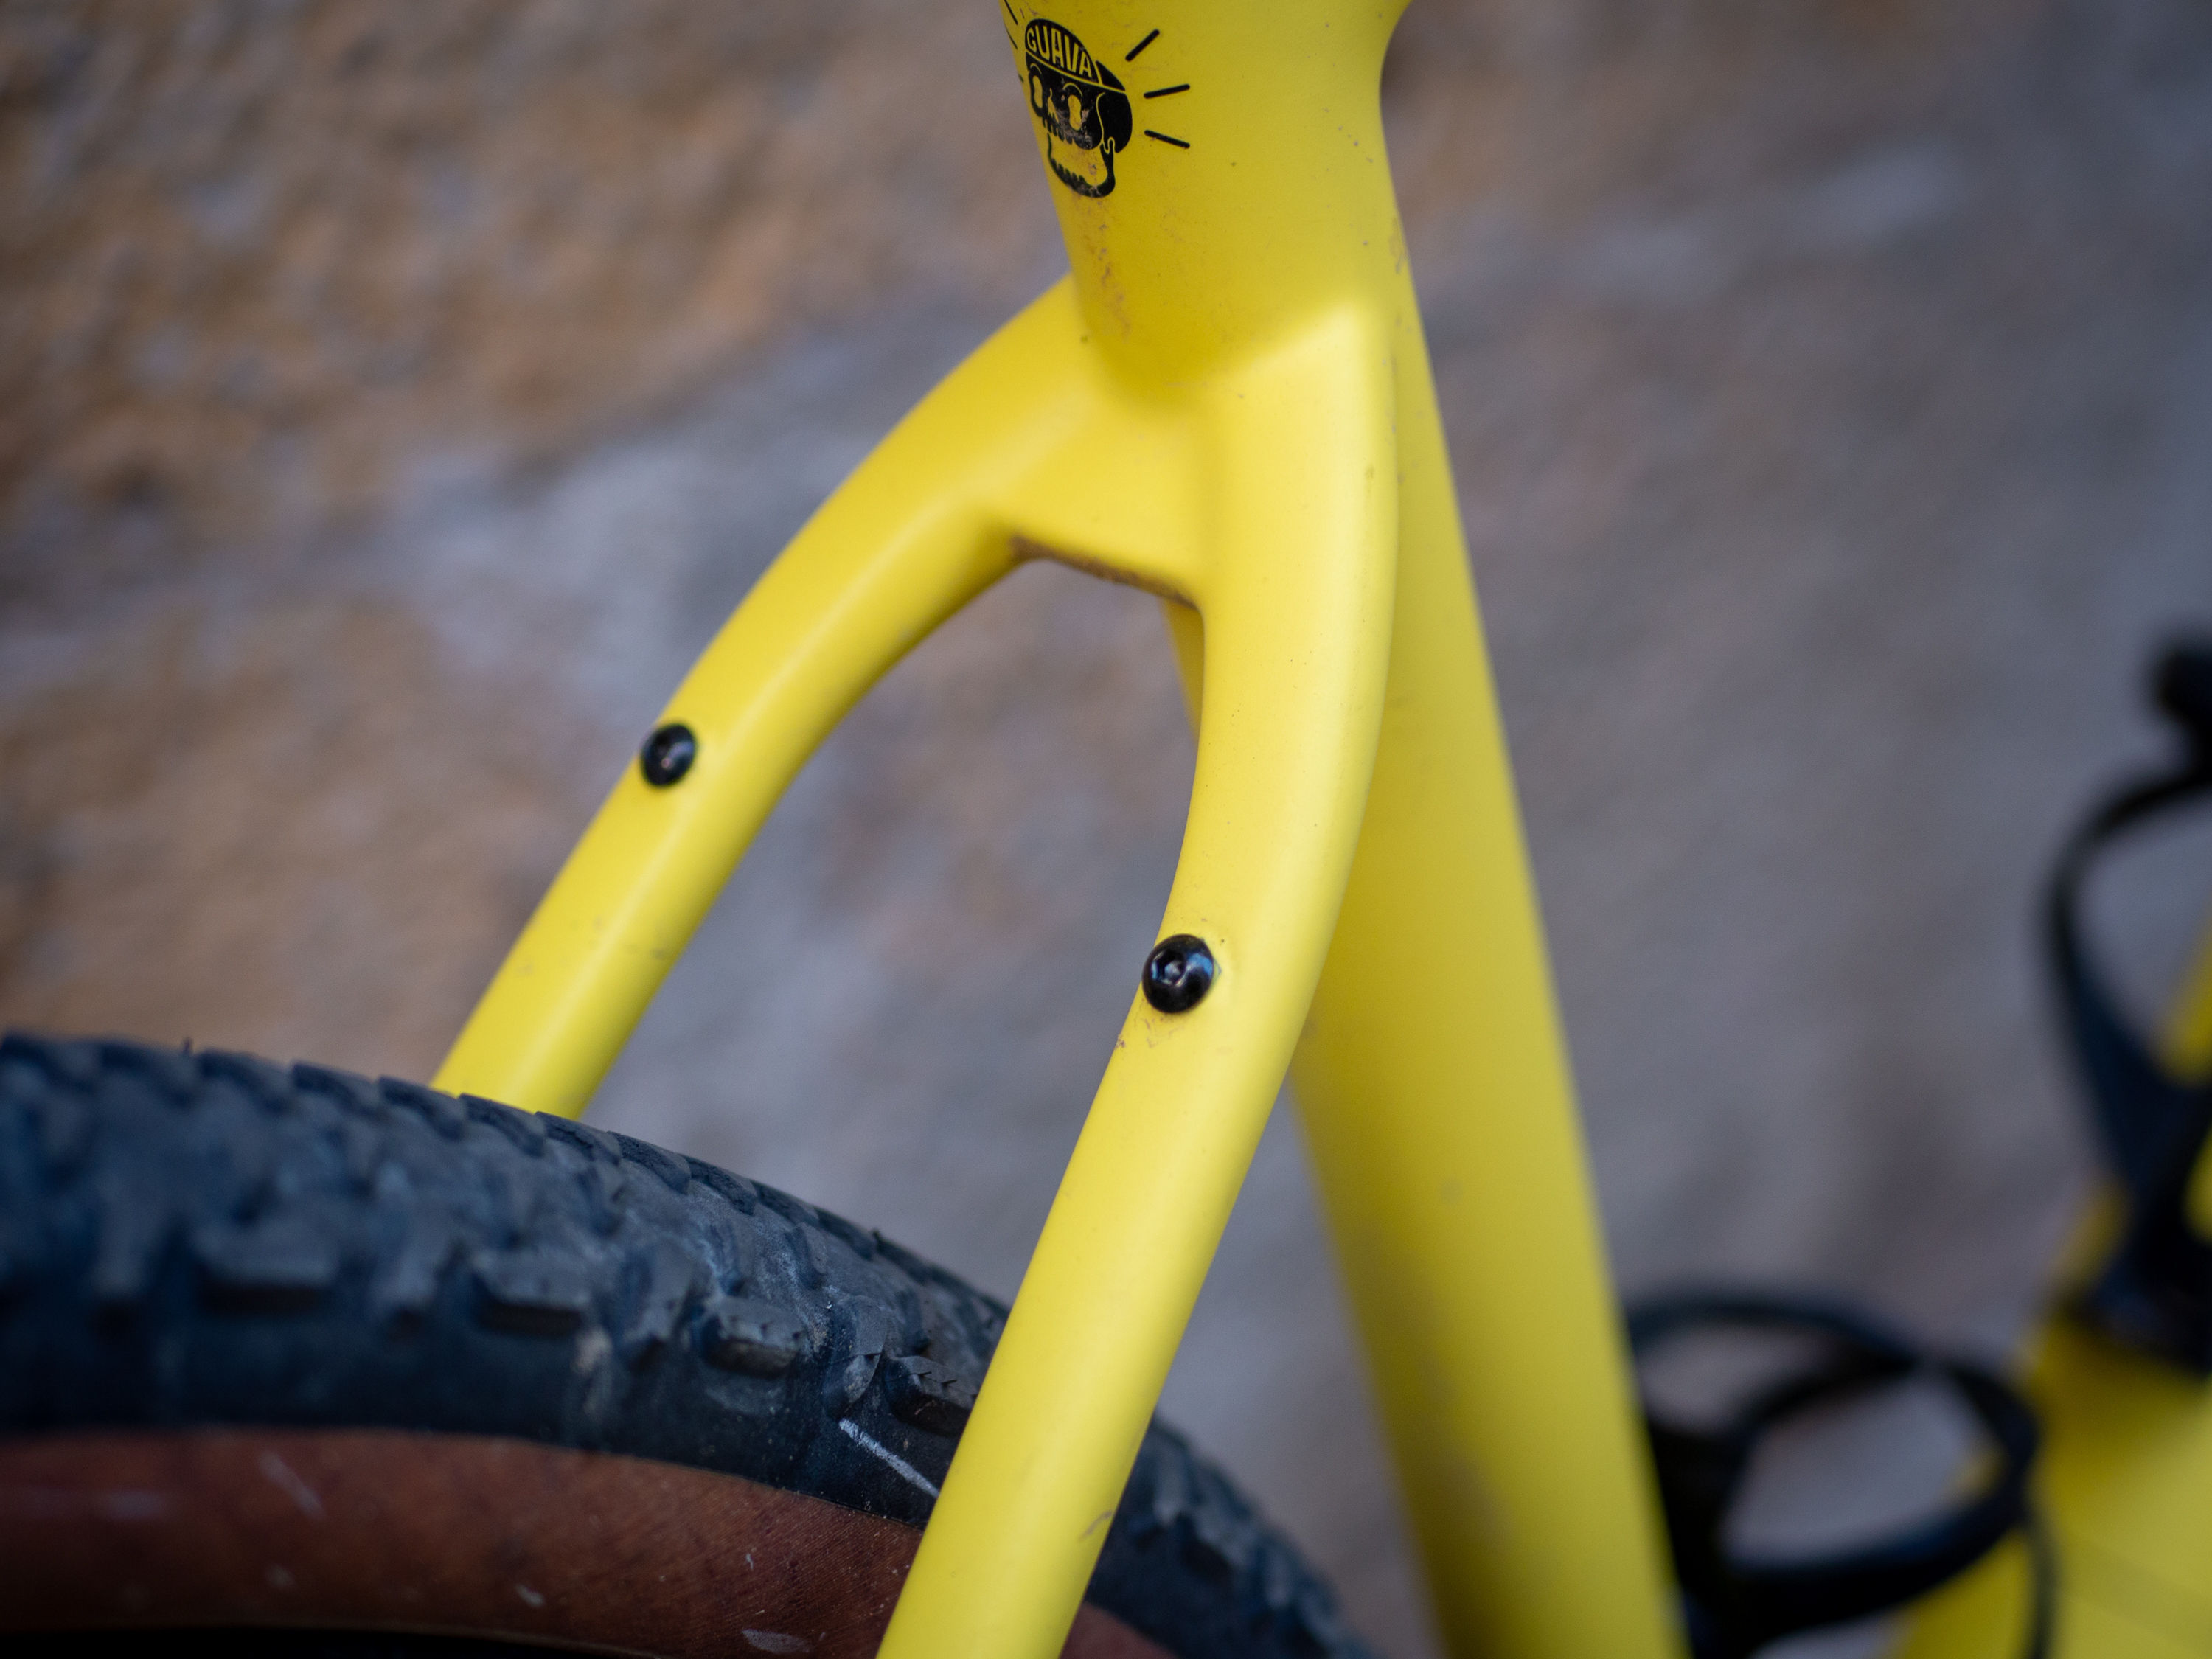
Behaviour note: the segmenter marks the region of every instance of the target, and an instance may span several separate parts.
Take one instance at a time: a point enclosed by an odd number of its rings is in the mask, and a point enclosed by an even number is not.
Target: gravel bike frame
[[[886,1656],[1034,1659],[1058,1652],[1273,1100],[1290,1072],[1444,1634],[1453,1650],[1530,1659],[1654,1659],[1679,1653],[1657,1511],[1608,1279],[1379,117],[1380,64],[1402,0],[1054,0],[1050,15],[1000,0],[1071,262],[1071,273],[946,377],[834,494],[758,584],[678,689],[662,718],[693,738],[689,769],[632,770],[618,782],[512,951],[437,1077],[438,1086],[576,1115],[754,834],[812,749],[888,667],[970,599],[1028,559],[1054,560],[1161,597],[1199,730],[1190,817],[1160,933],[1202,939],[1218,969],[1209,993],[1178,1012],[1134,998],[885,1641]],[[2212,1419],[2197,1411],[2200,1467],[2212,1468]]]

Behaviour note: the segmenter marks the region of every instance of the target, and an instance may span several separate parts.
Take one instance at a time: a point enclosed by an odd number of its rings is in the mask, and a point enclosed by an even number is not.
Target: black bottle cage
[[[2191,1179],[2212,1127],[2212,1083],[2178,1078],[2124,1014],[2087,948],[2080,916],[2082,889],[2099,854],[2131,829],[2212,793],[2212,641],[2193,641],[2167,652],[2154,677],[2155,699],[2188,740],[2179,764],[2119,787],[2092,812],[2063,848],[2045,896],[2045,942],[2063,1024],[2123,1208],[2118,1239],[2107,1260],[2072,1302],[2075,1312],[2116,1340],[2203,1376],[2212,1376],[2212,1245],[2191,1223],[2186,1208]]]
[[[1729,1327],[1791,1331],[1824,1339],[1826,1356],[1760,1389],[1725,1423],[1698,1429],[1671,1422],[1646,1407],[1646,1422],[1692,1648],[1698,1659],[1742,1659],[1782,1637],[1893,1609],[1957,1576],[2016,1529],[2026,1534],[2033,1566],[2027,1652],[2046,1653],[2051,1626],[2054,1565],[2030,1507],[2027,1481],[2040,1437],[2031,1407],[1990,1371],[1923,1352],[1839,1304],[1768,1294],[1721,1291],[1674,1295],[1642,1304],[1629,1313],[1629,1340],[1638,1356],[1692,1328]],[[2195,641],[2166,653],[2154,677],[2155,699],[2187,741],[2179,763],[2119,787],[2091,812],[2064,844],[2044,896],[2045,943],[2062,1018],[2120,1195],[2122,1220],[2111,1256],[2072,1303],[2076,1312],[2120,1340],[2204,1376],[2212,1376],[2212,1242],[2196,1231],[2187,1210],[2191,1179],[2212,1133],[2212,1082],[2179,1078],[2124,1015],[2086,946],[2080,915],[2083,888],[2098,855],[2134,827],[2212,794],[2212,641]],[[1857,1391],[1916,1376],[1948,1386],[1977,1419],[1997,1455],[1991,1476],[1949,1509],[1892,1537],[1826,1556],[1782,1560],[1731,1553],[1724,1529],[1761,1437],[1788,1415]]]
[[[1723,1424],[1694,1429],[1668,1421],[1646,1407],[1646,1424],[1681,1595],[1684,1621],[1695,1659],[1741,1659],[1782,1637],[1870,1616],[1900,1606],[1964,1572],[2016,1528],[2026,1528],[2036,1556],[2029,1651],[2041,1652],[2049,1626],[2050,1571],[2029,1509],[2028,1479],[2040,1437],[2033,1410],[2009,1386],[1981,1367],[1929,1353],[1843,1305],[1796,1297],[1717,1291],[1673,1295],[1642,1303],[1628,1315],[1630,1342],[1639,1357],[1691,1330],[1717,1327],[1784,1331],[1822,1338],[1822,1357],[1763,1388]],[[1820,1404],[1918,1376],[1950,1389],[1978,1421],[1996,1453],[1993,1472],[1950,1507],[1889,1537],[1831,1554],[1785,1559],[1731,1553],[1724,1539],[1727,1515],[1743,1484],[1760,1437],[1787,1417]]]

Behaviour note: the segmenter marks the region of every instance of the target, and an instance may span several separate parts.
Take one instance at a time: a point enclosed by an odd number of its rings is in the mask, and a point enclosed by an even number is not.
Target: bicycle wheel
[[[737,1176],[616,1133],[410,1085],[234,1055],[10,1036],[0,1043],[0,1629],[312,1630],[315,1652],[458,1652],[478,1641],[659,1653],[872,1654],[1002,1325],[1006,1308],[868,1231]],[[1112,1524],[1068,1650],[1103,1659],[1358,1659],[1324,1588],[1221,1476],[1156,1424]]]

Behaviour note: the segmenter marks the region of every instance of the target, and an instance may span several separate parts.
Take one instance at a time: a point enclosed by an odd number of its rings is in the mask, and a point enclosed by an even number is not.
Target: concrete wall
[[[2130,678],[2148,644],[2212,606],[2212,22],[2187,0],[1416,4],[1385,79],[1392,143],[1619,1272],[1631,1288],[1717,1271],[1841,1285],[1947,1334],[1997,1344],[2021,1325],[2089,1164],[2043,1018],[2026,923],[2035,878],[2064,822],[2102,777],[2155,748]],[[423,1074],[684,664],[812,506],[913,398],[1060,268],[1048,198],[988,8],[969,4],[228,3],[0,9],[0,1018]],[[1103,1059],[1170,872],[1191,758],[1163,637],[1145,600],[1040,570],[990,596],[893,674],[799,782],[594,1109],[605,1121],[746,1168],[1011,1290]],[[1265,1144],[1168,1402],[1339,1573],[1360,1626],[1407,1655],[1426,1641],[1288,1115]],[[2212,860],[2183,843],[2113,896],[2148,998],[2180,960]]]

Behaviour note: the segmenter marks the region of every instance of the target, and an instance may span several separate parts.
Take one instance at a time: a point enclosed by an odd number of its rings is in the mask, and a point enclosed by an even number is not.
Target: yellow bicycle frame
[[[778,795],[825,734],[891,664],[967,601],[1026,559],[1052,559],[1162,597],[1200,730],[1190,818],[1160,932],[1205,939],[1220,974],[1197,1006],[1168,1014],[1135,996],[888,1634],[894,1658],[1032,1659],[1059,1652],[1273,1098],[1290,1070],[1446,1639],[1454,1652],[1522,1659],[1654,1659],[1679,1652],[1655,1504],[1609,1288],[1379,118],[1380,63],[1403,0],[1055,0],[1050,17],[1000,0],[1073,269],[928,396],[818,511],[693,668],[662,716],[697,735],[696,763],[671,787],[623,776],[526,929],[437,1077],[440,1086],[578,1115]],[[2056,1425],[2046,1489],[2064,1534],[2183,1586],[2212,1538],[2212,1422],[2203,1392],[2062,1333],[2045,1346],[2041,1389]],[[1996,1559],[1922,1623],[1916,1653],[2002,1653],[2018,1629],[2018,1560]],[[2070,1595],[2061,1637],[2087,1654],[2212,1652],[2112,1635],[2110,1619]],[[2212,968],[2191,1029],[2212,1048]]]
[[[886,1655],[1034,1659],[1059,1650],[1273,1097],[1293,1062],[1298,1097],[1447,1638],[1458,1650],[1566,1659],[1655,1659],[1676,1651],[1652,1496],[1610,1294],[1379,118],[1379,68],[1402,0],[1056,1],[1051,15],[1001,6],[1068,249],[1072,271],[927,397],[826,503],[756,587],[675,695],[664,715],[697,734],[697,762],[673,787],[623,778],[533,917],[441,1071],[439,1085],[576,1115],[780,793],[825,733],[889,665],[964,603],[1025,559],[1054,559],[1162,596],[1200,717],[1193,805],[1161,932],[1203,937],[1220,967],[1210,995],[1176,1015],[1134,998],[890,1628]]]

